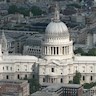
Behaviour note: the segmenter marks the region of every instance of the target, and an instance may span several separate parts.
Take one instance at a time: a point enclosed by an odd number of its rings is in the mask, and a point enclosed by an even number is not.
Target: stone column
[[[52,47],[52,55],[54,55],[54,47]]]
[[[64,45],[64,55],[66,55],[66,49]]]
[[[57,55],[57,47],[55,47],[55,55]]]
[[[46,47],[44,47],[45,52],[44,50],[46,56]]]
[[[48,49],[46,46],[46,48],[46,56],[48,53],[47,54]]]
[[[63,55],[63,49],[64,48],[60,47],[60,53],[58,54]]]
[[[71,46],[69,44],[69,55],[71,53],[70,50],[71,50]]]
[[[51,48],[51,56],[52,54],[52,46]]]
[[[47,55],[49,55],[49,47],[47,45]]]
[[[66,45],[66,56],[68,53],[68,47]]]
[[[68,47],[70,46],[67,46],[67,54],[68,56],[68,52],[69,48]]]
[[[61,54],[61,48],[63,47],[59,47],[58,52],[60,56]]]
[[[57,47],[57,55],[59,55],[59,47]]]
[[[50,46],[48,47],[49,53],[48,55],[51,55],[51,47]]]

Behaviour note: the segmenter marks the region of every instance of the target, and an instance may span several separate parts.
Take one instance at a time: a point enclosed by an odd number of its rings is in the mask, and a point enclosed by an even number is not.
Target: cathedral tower
[[[7,41],[4,31],[2,31],[2,32],[1,45],[2,52],[4,55],[8,55],[8,50],[7,45]]]

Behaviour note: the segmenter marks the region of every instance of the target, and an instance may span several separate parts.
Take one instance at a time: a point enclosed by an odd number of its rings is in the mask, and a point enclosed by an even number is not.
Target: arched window
[[[83,82],[85,80],[85,76],[83,76]]]
[[[52,54],[52,46],[51,48],[51,56]]]
[[[59,53],[59,48],[57,46],[57,56]]]
[[[51,78],[51,83],[53,83],[53,78]]]
[[[51,72],[54,72],[54,68],[51,68]]]
[[[43,78],[43,82],[45,82],[45,78]]]
[[[4,71],[4,66],[3,69]]]
[[[18,73],[17,78],[20,79],[20,75]]]
[[[7,74],[6,79],[9,79],[9,76]]]
[[[61,78],[60,82],[63,83],[63,79]]]
[[[91,76],[90,78],[91,82],[93,80],[93,76]]]
[[[64,47],[62,47],[62,52],[64,56]]]
[[[25,74],[25,79],[27,79],[27,74]]]

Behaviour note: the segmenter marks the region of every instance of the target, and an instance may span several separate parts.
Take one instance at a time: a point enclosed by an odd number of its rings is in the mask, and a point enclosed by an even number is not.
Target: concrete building
[[[30,55],[40,57],[42,56],[42,45],[41,45],[43,38],[42,40],[43,36],[42,34],[35,34],[26,39],[26,41],[23,48],[23,55]]]
[[[46,88],[44,88],[40,91],[36,91],[38,92],[32,94],[31,96],[82,96],[83,94],[83,87],[81,85],[73,84],[61,84],[63,85],[59,84],[53,84],[55,85],[51,84],[53,85],[47,84],[43,85],[41,86]]]
[[[27,81],[23,80],[0,80],[0,96],[29,96],[29,85]]]
[[[92,28],[91,30],[90,28],[87,36],[87,41],[86,44],[87,42],[87,47],[90,48],[96,47],[96,31],[95,30],[96,28]]]
[[[37,91],[37,92],[32,94],[31,96],[59,96],[59,95],[53,92],[47,92],[41,91]]]
[[[93,87],[89,89],[84,89],[84,93],[83,96],[96,96],[96,86]]]

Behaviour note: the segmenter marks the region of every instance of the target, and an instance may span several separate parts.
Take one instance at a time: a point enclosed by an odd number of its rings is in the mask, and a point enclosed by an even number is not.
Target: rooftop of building
[[[38,60],[38,58],[34,56],[22,55],[5,55],[7,56],[3,56],[3,60],[5,60],[2,62],[11,61],[12,62],[13,60],[13,62],[21,60],[19,61],[22,62],[23,62],[27,60],[29,63],[30,61],[33,62]]]
[[[41,46],[41,44],[43,36],[42,34],[35,34],[31,36],[26,39],[25,45],[34,46]]]
[[[76,88],[77,89],[82,87],[82,85],[76,84],[58,84],[52,83],[54,84],[49,83],[45,83],[41,86],[44,87],[42,86],[46,87],[40,91],[34,92],[36,93],[31,94],[31,96],[58,96],[58,92],[60,89],[60,93],[62,89],[60,88]]]
[[[48,89],[54,88],[52,89],[56,90],[61,87],[74,88],[78,88],[82,87],[82,85],[76,84],[60,84],[52,83],[54,84],[48,83],[43,83],[42,86],[46,86]],[[45,91],[46,89],[47,88],[44,89]],[[47,87],[47,86],[48,86],[49,87]]]
[[[33,96],[59,96],[55,93],[51,92],[43,92],[45,91],[41,92],[43,91],[38,91],[30,95]]]
[[[1,80],[0,81],[0,85],[7,84],[21,84],[25,82],[29,82],[26,80],[7,80],[3,79]]]
[[[55,92],[61,88],[63,87],[60,85],[61,86],[57,85],[51,85],[53,86],[49,86],[43,89],[42,91],[47,92]]]
[[[94,56],[83,56],[79,55],[81,56],[74,56],[74,62],[86,62],[90,63],[91,62],[96,62],[96,57]]]

